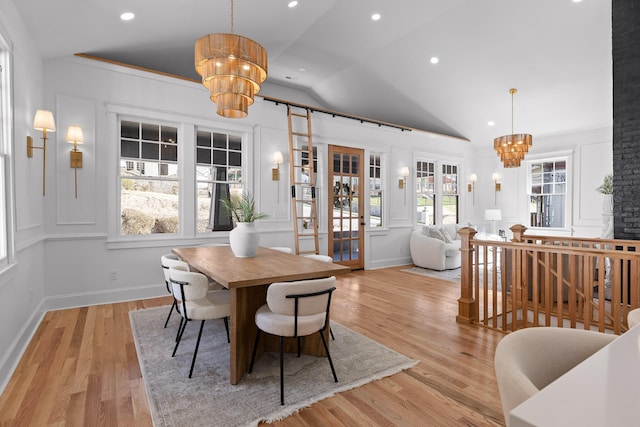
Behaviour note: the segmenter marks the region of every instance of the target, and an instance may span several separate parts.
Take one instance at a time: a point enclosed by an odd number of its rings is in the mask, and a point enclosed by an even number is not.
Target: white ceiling
[[[611,0],[453,0],[300,0],[296,8],[287,8],[288,0],[235,0],[235,33],[252,38],[266,48],[269,56],[269,76],[263,92],[274,97],[280,84],[302,90],[327,109],[429,131],[465,138],[479,145],[490,145],[495,136],[511,133],[511,86],[519,89],[515,99],[515,131],[539,136],[612,126]],[[192,64],[194,40],[207,33],[230,32],[230,0],[13,0],[32,36],[45,59],[85,53],[190,78],[198,79]],[[136,19],[123,23],[118,16],[125,11],[135,12]],[[375,11],[383,18],[375,23],[370,18]],[[429,63],[432,56],[440,57],[437,66]],[[495,127],[488,127],[487,121],[495,121]]]

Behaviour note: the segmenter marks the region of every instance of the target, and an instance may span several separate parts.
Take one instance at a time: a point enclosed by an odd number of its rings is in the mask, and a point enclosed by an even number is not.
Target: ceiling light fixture
[[[381,19],[381,15],[378,13],[374,13],[371,17],[371,18],[373,21],[377,21]]]
[[[439,63],[439,58],[437,57],[432,57],[430,60],[430,61],[432,64],[436,64]]]
[[[513,88],[509,90],[512,98],[512,121],[511,134],[498,137],[494,139],[494,148],[503,163],[505,168],[519,167],[521,163],[532,144],[532,135],[528,134],[513,134],[514,110],[514,96],[517,92],[517,89]]]
[[[129,21],[135,18],[135,14],[131,12],[125,12],[120,15],[120,19],[124,21]]]
[[[258,93],[261,85],[267,77],[267,52],[260,44],[248,38],[234,34],[234,13],[233,0],[231,0],[231,33],[218,33],[205,35],[197,40],[195,44],[195,69],[202,77],[202,84],[209,89],[211,100],[217,104],[217,114],[229,118],[245,118],[248,114],[248,106],[254,103],[254,95]]]
[[[288,3],[288,7],[291,8],[292,8],[298,5],[298,1],[294,0]]]

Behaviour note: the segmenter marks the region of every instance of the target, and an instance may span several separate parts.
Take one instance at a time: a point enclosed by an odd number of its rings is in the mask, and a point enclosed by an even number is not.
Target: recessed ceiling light
[[[125,12],[120,15],[120,19],[124,21],[129,21],[135,18],[135,14],[131,12]]]
[[[306,72],[307,70],[306,68],[302,67],[301,67],[297,70],[301,72]]]
[[[493,121],[488,121],[488,126],[494,126],[495,124],[495,122]]]
[[[381,19],[381,15],[378,13],[374,13],[371,17],[371,18],[373,21],[377,21]]]
[[[573,0],[574,3],[578,3],[582,1],[583,0]]]
[[[297,0],[293,0],[288,3],[288,7],[291,8],[292,8],[298,5],[298,1]]]
[[[432,57],[430,60],[430,61],[432,64],[436,64],[439,63],[439,58],[437,57]]]

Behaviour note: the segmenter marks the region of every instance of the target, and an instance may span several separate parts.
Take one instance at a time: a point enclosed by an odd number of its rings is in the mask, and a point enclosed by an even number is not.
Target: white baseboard
[[[47,311],[103,304],[105,304],[167,296],[166,288],[162,283],[132,288],[122,288],[105,291],[70,294],[44,298],[34,310],[28,320],[19,332],[8,349],[0,360],[0,395],[4,391],[20,360]]]

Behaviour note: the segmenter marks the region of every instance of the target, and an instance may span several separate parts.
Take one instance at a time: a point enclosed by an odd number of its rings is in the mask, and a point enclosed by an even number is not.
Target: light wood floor
[[[494,351],[502,333],[455,323],[459,288],[449,283],[401,271],[405,266],[379,270],[354,272],[340,276],[332,305],[332,319],[420,362],[414,368],[324,400],[276,424],[282,426],[479,426],[504,425],[493,365]],[[169,297],[48,312],[0,399],[0,426],[35,426],[64,425],[81,426],[151,425],[147,400],[131,332],[128,311],[169,303]]]

